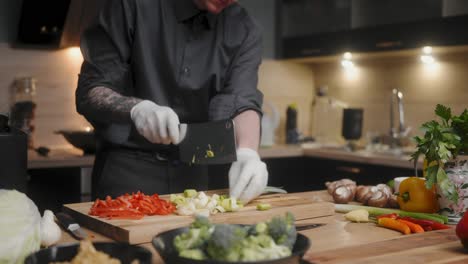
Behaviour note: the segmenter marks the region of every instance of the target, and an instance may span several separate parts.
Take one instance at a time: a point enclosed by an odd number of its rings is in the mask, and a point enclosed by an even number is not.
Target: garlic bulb
[[[60,227],[56,224],[54,220],[54,216],[53,212],[49,210],[45,210],[40,224],[41,228],[41,245],[47,247],[52,245],[56,243],[60,240],[62,232],[61,231]]]

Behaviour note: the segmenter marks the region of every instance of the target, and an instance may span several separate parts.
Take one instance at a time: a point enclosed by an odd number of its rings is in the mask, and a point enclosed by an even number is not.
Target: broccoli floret
[[[261,222],[257,224],[250,227],[249,231],[249,235],[253,235],[254,236],[262,234],[268,234],[268,226],[265,222]]]
[[[285,217],[275,217],[267,223],[268,227],[268,233],[273,239],[277,245],[283,245],[291,249],[292,249],[295,243],[297,236],[296,229],[294,223],[295,220],[293,215],[288,212]]]
[[[257,247],[249,248],[243,248],[242,253],[242,257],[241,261],[255,261],[268,260],[277,259],[289,256],[291,255],[291,251],[288,247],[281,245],[277,245],[275,244],[270,247],[266,248]]]
[[[248,237],[245,241],[242,250],[242,254],[241,261],[254,261],[274,259],[285,257],[291,255],[291,250],[287,247],[283,245],[277,245],[272,238],[268,235],[264,234],[265,235],[252,236]]]
[[[198,249],[187,249],[180,252],[179,255],[181,257],[197,260],[205,260],[206,258],[206,256],[202,250]]]
[[[210,237],[210,229],[207,227],[203,227],[201,228],[190,228],[189,231],[179,235],[174,238],[174,245],[178,251],[179,252],[189,249],[195,249],[203,246],[207,241]]]
[[[216,226],[211,236],[211,239],[208,241],[206,250],[208,254],[212,259],[222,261],[239,261],[241,257],[242,244],[247,235],[247,230],[244,228],[239,226],[222,224]]]
[[[211,228],[212,226],[212,225],[208,218],[203,216],[198,216],[194,219],[196,220],[191,224],[191,228],[200,228],[204,227]]]

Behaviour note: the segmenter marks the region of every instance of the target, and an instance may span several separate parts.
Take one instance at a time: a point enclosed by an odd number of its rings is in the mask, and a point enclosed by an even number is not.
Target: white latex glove
[[[237,151],[237,161],[233,162],[229,171],[229,178],[230,196],[241,200],[242,202],[247,203],[262,194],[267,185],[268,179],[268,171],[265,163],[261,161],[257,152],[248,148],[239,148]]]
[[[149,142],[160,144],[171,144],[169,143],[178,144],[179,142],[179,119],[176,113],[171,108],[164,106],[160,106],[151,101],[145,100],[134,106],[131,110],[131,117],[139,133],[145,137]]]

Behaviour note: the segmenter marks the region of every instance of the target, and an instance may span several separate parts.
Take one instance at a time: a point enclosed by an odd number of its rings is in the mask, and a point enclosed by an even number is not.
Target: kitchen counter
[[[260,148],[259,153],[263,159],[301,157],[309,157],[330,159],[368,164],[413,169],[413,163],[409,161],[409,156],[396,156],[380,154],[374,154],[360,151],[356,152],[347,152],[342,150],[319,148],[311,148],[292,145],[277,145],[270,147]],[[94,160],[94,155],[82,155],[82,151],[74,148],[52,149],[48,157],[39,156],[35,151],[28,151],[28,169],[64,167],[92,167]],[[422,168],[421,160],[418,164],[418,168]]]
[[[463,253],[462,247],[455,235],[454,229],[428,232],[422,234],[402,235],[398,232],[379,227],[372,223],[352,223],[345,221],[342,214],[335,214],[334,216],[312,220],[304,220],[297,224],[313,223],[319,221],[327,225],[316,228],[302,231],[300,232],[311,239],[311,247],[303,259],[313,263],[420,263],[468,263],[468,254]],[[294,196],[301,196],[308,199],[330,201],[332,200],[326,191],[317,191],[313,192],[295,193]],[[162,261],[150,243],[140,244],[153,253],[153,263],[162,263]],[[88,230],[93,241],[113,241],[108,238]],[[68,234],[64,233],[59,244],[77,241]]]
[[[94,155],[83,155],[82,151],[78,149],[69,147],[71,148],[56,149],[52,149],[46,157],[38,154],[37,152],[29,150],[28,153],[28,169],[56,168],[63,167],[92,167],[94,162]]]
[[[304,156],[309,157],[321,158],[352,162],[362,163],[372,165],[378,165],[392,167],[412,169],[414,168],[414,163],[410,159],[410,155],[396,155],[373,153],[362,151],[351,152],[335,149],[309,148],[303,148]],[[422,160],[418,160],[417,168],[422,169]]]

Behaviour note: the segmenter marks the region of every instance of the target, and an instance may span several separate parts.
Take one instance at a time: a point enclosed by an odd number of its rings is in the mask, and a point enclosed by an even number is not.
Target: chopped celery
[[[259,204],[258,204],[256,208],[257,208],[257,210],[261,211],[265,211],[271,209],[271,204],[263,203]]]
[[[197,195],[197,191],[194,189],[187,189],[185,190],[184,191],[184,196],[187,198],[191,198],[196,196]]]

